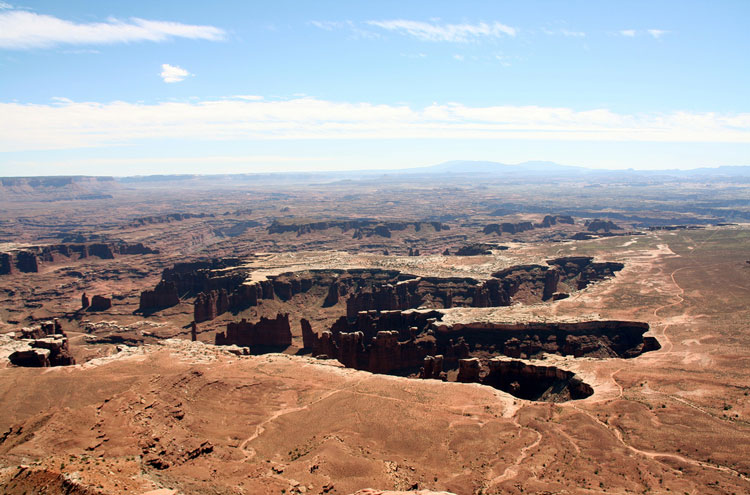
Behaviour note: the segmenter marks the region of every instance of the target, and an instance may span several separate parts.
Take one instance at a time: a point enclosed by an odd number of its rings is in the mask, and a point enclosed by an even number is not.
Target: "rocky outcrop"
[[[94,295],[88,308],[89,311],[105,311],[111,308],[112,304],[111,298],[109,298],[99,295]]]
[[[156,224],[168,223],[195,218],[211,218],[215,217],[215,214],[201,213],[193,214],[195,213],[171,213],[169,214],[140,217],[133,219],[129,224],[129,226],[134,227]]]
[[[103,259],[114,259],[114,253],[110,245],[102,243],[95,243],[88,246],[88,252],[90,256],[94,256]]]
[[[511,223],[507,222],[498,224],[490,224],[484,227],[483,233],[488,234],[496,233],[496,234],[500,235],[504,233],[515,234],[534,229],[532,222],[522,221],[524,222]]]
[[[219,315],[229,310],[229,300],[227,291],[224,288],[218,291],[214,290],[206,293],[199,293],[194,302],[194,321],[197,323],[213,320]]]
[[[574,224],[574,219],[568,215],[545,215],[540,223],[534,223],[526,221],[513,223],[509,222],[488,224],[483,229],[483,234],[494,234],[501,235],[505,233],[510,234],[515,234],[540,228],[548,228],[557,224]]]
[[[545,216],[540,224],[534,225],[539,228],[547,228],[557,224],[568,224],[572,225],[575,223],[573,218],[568,215],[545,215]]]
[[[620,263],[597,263],[590,257],[571,257],[549,260],[547,265],[524,265],[514,266],[494,273],[492,279],[481,281],[469,278],[416,277],[404,274],[383,272],[362,280],[357,284],[347,300],[347,316],[354,319],[360,311],[381,310],[403,310],[417,308],[483,307],[508,306],[514,301],[535,302],[550,300],[555,292],[570,292],[587,287],[590,283],[610,277],[624,266]],[[347,279],[341,277],[341,283]]]
[[[180,300],[177,290],[177,285],[173,282],[160,281],[153,290],[146,290],[141,293],[140,298],[139,311],[146,312],[178,305]]]
[[[150,248],[146,246],[142,243],[123,243],[115,246],[117,253],[125,255],[140,255],[155,254],[159,254],[159,250]]]
[[[474,357],[474,358],[461,359],[458,361],[459,369],[456,381],[464,383],[474,383],[480,381],[480,376],[481,364],[478,358]]]
[[[145,254],[158,254],[158,250],[151,249],[140,243],[114,242],[101,242],[86,244],[55,244],[39,246],[29,246],[22,249],[7,253],[0,253],[0,275],[11,273],[13,260],[15,257],[15,266],[19,271],[30,273],[39,271],[40,264],[61,261],[79,260],[91,257],[98,257],[102,259],[113,259],[116,254],[130,255]]]
[[[317,337],[314,332],[310,323],[308,320],[303,318],[300,321],[301,330],[303,342],[303,348],[305,349],[312,350],[315,345]]]
[[[585,288],[593,282],[600,281],[614,276],[616,272],[620,271],[624,268],[624,264],[616,262],[594,262],[593,258],[582,256],[580,257],[566,257],[549,260],[546,262],[559,271],[562,281],[573,290],[580,290]]]
[[[472,352],[482,349],[491,349],[493,353],[519,358],[537,357],[544,353],[566,355],[577,357],[610,358],[614,357],[631,358],[659,347],[658,341],[652,337],[643,335],[650,329],[647,323],[611,320],[568,323],[547,323],[541,322],[519,323],[480,323],[458,324],[447,326],[437,323],[433,324],[438,350],[450,339],[464,339]]]
[[[436,356],[426,356],[424,359],[424,363],[419,376],[423,379],[432,379],[445,380],[447,376],[443,370],[443,355],[438,355]]]
[[[12,255],[8,253],[0,253],[0,275],[12,274],[13,269],[13,262]]]
[[[610,220],[594,219],[585,222],[586,229],[591,232],[597,232],[601,231],[605,232],[609,232],[613,230],[622,230],[622,228]]]
[[[269,234],[279,234],[293,232],[299,236],[313,232],[336,228],[344,232],[354,230],[353,237],[358,239],[375,236],[390,238],[393,231],[403,231],[412,226],[415,231],[420,231],[428,226],[436,231],[449,230],[449,226],[440,222],[428,221],[392,221],[384,222],[368,219],[331,220],[319,221],[303,221],[296,219],[284,220],[275,220],[268,228]]]
[[[216,345],[236,345],[242,347],[249,347],[252,352],[255,347],[266,348],[270,347],[279,348],[285,348],[291,345],[292,339],[288,314],[278,314],[275,319],[269,319],[262,316],[256,324],[243,319],[239,322],[230,322],[227,326],[226,332],[217,332],[215,339]]]
[[[30,251],[18,251],[15,256],[16,260],[16,265],[17,269],[21,272],[30,273],[34,273],[39,271],[38,262],[37,257],[35,253]]]
[[[595,321],[568,323],[533,322],[529,323],[477,323],[445,325],[440,322],[442,315],[439,311],[372,311],[359,313],[354,321],[341,317],[329,330],[317,336],[306,322],[302,322],[305,347],[312,349],[313,354],[337,359],[347,366],[379,373],[439,378],[444,369],[459,369],[458,381],[477,381],[476,366],[472,358],[483,360],[493,356],[505,356],[517,358],[536,358],[546,353],[594,358],[631,358],[660,347],[652,336],[644,336],[650,327],[646,323],[622,321]],[[482,368],[481,379],[488,372]],[[439,366],[435,360],[440,356]]]
[[[494,244],[480,243],[471,244],[463,246],[456,250],[455,255],[458,256],[469,256],[488,255],[492,254],[492,250],[507,250],[509,247]]]
[[[403,310],[417,308],[483,307],[506,306],[515,301],[536,302],[551,299],[554,293],[568,293],[585,287],[592,282],[613,276],[624,265],[617,263],[597,263],[590,257],[571,257],[547,261],[548,266],[536,265],[515,266],[495,273],[491,279],[482,281],[471,278],[419,277],[394,270],[370,269],[322,270],[282,273],[260,281],[246,282],[248,274],[244,268],[224,269],[206,268],[215,264],[209,262],[179,266],[164,272],[162,280],[174,282],[181,297],[200,289],[194,303],[195,322],[208,321],[229,310],[238,311],[257,305],[260,300],[277,298],[286,301],[317,286],[326,287],[328,291],[322,307],[329,307],[338,304],[342,297],[346,297],[347,317],[354,319],[360,311],[380,310]]]
[[[37,326],[22,329],[20,339],[26,344],[26,348],[19,349],[8,356],[12,365],[26,367],[65,366],[75,364],[75,360],[69,349],[67,337],[58,320],[43,322]]]
[[[90,305],[90,301],[86,293],[83,293],[81,297],[81,309],[87,309]]]
[[[214,259],[205,261],[178,263],[171,268],[164,269],[161,280],[165,282],[170,282],[175,284],[180,297],[193,297],[200,293],[223,289],[230,291],[237,289],[247,278],[249,270],[241,268],[241,260],[233,258],[226,259]]]

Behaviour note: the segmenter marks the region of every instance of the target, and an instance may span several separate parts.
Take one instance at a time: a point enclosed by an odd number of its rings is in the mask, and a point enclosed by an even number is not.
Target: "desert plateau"
[[[138,182],[92,178],[3,179],[1,328],[0,483],[5,493],[275,493],[351,494],[363,489],[477,493],[746,493],[750,488],[750,414],[748,301],[750,297],[750,208],[733,200],[749,191],[732,179],[653,180],[649,185],[606,184],[630,200],[606,209],[594,178],[576,188],[550,180],[490,180],[476,188],[472,177],[399,176],[338,180],[235,177],[232,186],[200,176]],[[679,192],[689,187],[692,195],[712,195],[699,208],[680,201]],[[719,199],[713,191],[721,182],[735,184]],[[643,202],[660,205],[645,212],[637,208]]]

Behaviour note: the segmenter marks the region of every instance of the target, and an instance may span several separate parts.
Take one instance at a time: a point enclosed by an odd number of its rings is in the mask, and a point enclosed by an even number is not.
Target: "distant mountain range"
[[[750,166],[722,166],[714,168],[699,168],[686,170],[674,169],[663,170],[609,169],[594,169],[576,166],[563,165],[546,161],[529,161],[516,164],[506,164],[497,162],[481,161],[450,161],[439,164],[425,167],[402,169],[393,172],[415,174],[422,173],[431,174],[480,175],[549,176],[612,175],[641,175],[664,176],[750,176]]]
[[[278,183],[316,183],[340,180],[382,180],[389,177],[395,180],[409,176],[427,176],[434,179],[453,177],[467,179],[479,177],[498,178],[508,177],[517,180],[527,179],[532,182],[544,179],[573,179],[577,178],[601,181],[623,181],[641,179],[673,178],[694,180],[723,178],[745,182],[750,179],[750,166],[721,166],[713,168],[654,170],[630,170],[596,169],[565,165],[544,161],[530,161],[514,164],[485,161],[449,161],[435,165],[391,170],[377,170],[318,172],[280,172],[274,173],[157,175],[118,177],[64,176],[42,177],[0,177],[0,197],[5,194],[20,195],[41,191],[98,194],[108,192],[121,186],[130,187],[163,187],[169,184],[178,184],[184,186],[200,186],[210,183],[214,185],[235,185],[244,181]]]

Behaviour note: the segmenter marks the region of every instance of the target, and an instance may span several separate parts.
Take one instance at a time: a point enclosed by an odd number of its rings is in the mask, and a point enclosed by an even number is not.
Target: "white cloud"
[[[178,66],[173,66],[169,64],[162,64],[162,73],[161,71],[160,76],[165,83],[170,83],[181,82],[187,77],[191,75],[188,71]]]
[[[623,30],[619,31],[619,34],[626,37],[635,37],[636,33],[636,31],[632,29],[626,29],[628,30]]]
[[[458,54],[454,54],[453,57],[455,60],[460,61],[464,61],[465,58],[464,55]]]
[[[517,106],[470,107],[458,103],[434,104],[421,108],[399,105],[336,102],[306,97],[286,100],[245,100],[233,98],[185,102],[165,102],[157,104],[130,103],[118,101],[107,103],[81,102],[59,99],[48,105],[9,103],[0,103],[0,148],[4,151],[48,150],[120,145],[171,139],[208,141],[372,139],[472,139],[585,141],[750,143],[750,113],[726,114],[677,112],[666,114],[624,114],[601,109],[579,111],[563,107]]]
[[[587,35],[583,32],[577,31],[572,31],[565,29],[561,29],[560,32],[563,36],[570,37],[584,37]]]
[[[324,21],[310,21],[310,24],[320,29],[328,31],[332,31],[335,29],[339,29],[345,27],[351,27],[351,22]]]
[[[0,48],[11,49],[25,49],[44,48],[59,45],[83,45],[125,43],[143,41],[161,42],[174,37],[215,41],[224,39],[225,31],[212,26],[190,25],[173,22],[157,21],[135,18],[126,21],[110,18],[106,22],[92,23],[76,23],[48,15],[44,15],[26,11],[14,10],[0,13]]]
[[[465,42],[482,38],[498,38],[502,36],[516,36],[518,29],[497,22],[489,23],[481,22],[477,24],[440,24],[436,22],[432,23],[397,19],[396,20],[374,21],[367,21],[366,24],[413,37],[423,41],[430,41]]]
[[[559,29],[554,29],[542,28],[542,31],[546,34],[552,36],[559,35],[567,37],[585,37],[587,33],[579,31],[574,31],[563,28]]]
[[[4,10],[11,9],[14,7],[10,4],[2,1],[0,1],[0,10]]]
[[[654,29],[650,29],[646,31],[653,37],[653,38],[658,39],[662,36],[668,32],[664,30]]]

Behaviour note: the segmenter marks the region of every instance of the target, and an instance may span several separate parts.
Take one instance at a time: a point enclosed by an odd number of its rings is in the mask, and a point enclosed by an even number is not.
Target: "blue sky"
[[[679,168],[750,164],[750,1],[570,1],[402,2],[383,1],[161,2],[26,1],[22,4],[0,1],[0,175],[214,173],[419,167],[458,158],[513,163],[537,159],[596,168]]]

